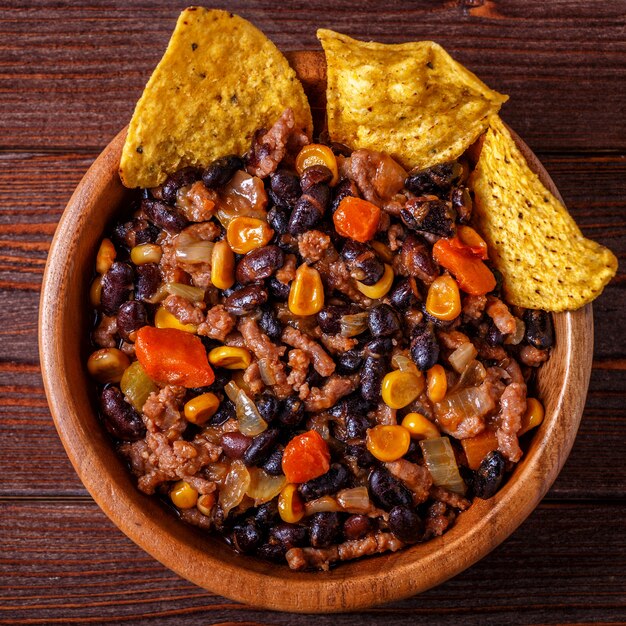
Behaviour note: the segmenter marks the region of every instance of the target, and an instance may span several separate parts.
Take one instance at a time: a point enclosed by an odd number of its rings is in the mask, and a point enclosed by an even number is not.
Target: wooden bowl
[[[251,557],[236,555],[224,542],[178,520],[158,499],[139,493],[124,462],[117,455],[97,417],[93,389],[85,367],[91,318],[88,301],[88,291],[100,238],[127,194],[117,175],[125,129],[102,152],[77,187],[61,219],[50,250],[43,283],[39,324],[42,371],[49,404],[59,435],[81,480],[104,512],[134,542],[175,572],[212,592],[253,605],[278,610],[300,612],[337,612],[362,608],[410,596],[445,581],[479,560],[512,533],[537,505],[552,484],[570,452],[582,414],[591,369],[593,338],[591,306],[554,316],[556,343],[550,361],[539,370],[539,394],[546,407],[545,417],[525,455],[502,490],[490,501],[477,500],[444,536],[394,553],[342,564],[328,573],[314,572],[301,573]],[[325,66],[322,52],[296,52],[288,56],[307,89],[318,125],[325,109]],[[516,139],[529,162],[555,196],[559,193],[536,157],[520,139]]]

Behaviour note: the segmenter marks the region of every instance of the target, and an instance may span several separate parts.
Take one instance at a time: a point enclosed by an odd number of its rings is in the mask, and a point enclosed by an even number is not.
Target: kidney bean
[[[279,523],[270,530],[270,538],[282,545],[287,550],[292,548],[306,545],[308,537],[308,535],[306,527],[288,523]]]
[[[404,311],[418,303],[408,278],[404,278],[399,281],[396,284],[392,289],[389,295],[390,302],[398,311]]]
[[[469,190],[465,187],[458,187],[453,189],[450,195],[450,199],[453,208],[456,212],[458,216],[458,221],[462,224],[468,224],[470,221],[473,209],[473,202]]]
[[[439,345],[431,324],[425,324],[422,328],[418,328],[411,341],[410,350],[411,357],[417,366],[422,371],[426,371],[436,364],[439,356]]]
[[[495,495],[503,482],[506,466],[506,461],[502,454],[498,451],[492,451],[487,454],[474,474],[473,485],[474,495],[482,499],[488,499]]]
[[[254,520],[259,528],[266,530],[272,525],[280,520],[277,503],[277,499],[272,500],[259,506],[254,516]]]
[[[236,279],[238,283],[245,284],[262,280],[270,276],[284,264],[284,253],[278,246],[272,245],[268,245],[254,250],[246,254],[239,262],[236,269]]]
[[[252,442],[252,438],[245,435],[239,432],[228,432],[221,435],[220,444],[226,456],[232,459],[241,459]]]
[[[301,234],[315,227],[322,218],[324,214],[330,198],[330,193],[328,185],[323,184],[319,184],[312,187],[298,199],[295,205],[289,221],[289,233],[293,235]]]
[[[282,447],[274,450],[262,466],[263,470],[270,475],[274,476],[278,476],[283,474],[282,465],[283,449]]]
[[[137,266],[135,268],[137,279],[135,291],[135,299],[144,301],[152,297],[156,292],[161,281],[161,273],[158,265],[154,263],[150,263]]]
[[[252,439],[252,442],[245,452],[242,458],[244,463],[248,466],[257,466],[263,463],[269,456],[278,439],[280,433],[279,429],[269,428]]]
[[[133,270],[131,266],[126,263],[114,262],[106,273],[102,276],[101,285],[102,289],[101,294],[101,304],[102,308],[106,314],[111,315],[115,314],[119,308],[128,298],[133,288]]]
[[[345,352],[336,357],[337,367],[339,372],[345,374],[351,374],[359,370],[363,362],[363,356],[357,351],[353,349]]]
[[[123,339],[128,340],[131,333],[148,324],[148,318],[145,306],[141,302],[135,301],[126,301],[119,309],[117,315],[117,328],[120,335]]]
[[[258,324],[262,331],[269,337],[274,340],[280,340],[283,331],[282,326],[275,313],[272,309],[264,309],[258,321]]]
[[[189,222],[178,210],[158,200],[143,199],[141,207],[147,218],[159,227],[170,233],[177,233],[187,226]]]
[[[391,531],[397,538],[406,543],[415,543],[419,541],[423,534],[423,526],[420,518],[416,512],[410,507],[400,505],[393,508],[389,513],[388,524]]]
[[[334,494],[347,484],[349,477],[348,472],[344,466],[340,464],[333,464],[326,473],[305,483],[299,485],[298,490],[305,501],[313,500],[326,495]]]
[[[378,356],[366,356],[361,371],[361,394],[363,398],[371,402],[378,402],[381,396],[382,384],[383,379],[386,373],[387,365],[385,358]]]
[[[338,513],[334,512],[321,512],[313,515],[310,520],[309,524],[309,535],[311,546],[318,548],[324,548],[333,544],[339,533],[341,525],[341,521]]]
[[[410,276],[414,276],[428,284],[432,283],[439,273],[438,269],[427,246],[423,240],[413,234],[409,234],[406,238],[401,249],[400,256],[400,260],[402,264],[406,269]]]
[[[281,404],[277,397],[266,390],[255,403],[259,413],[264,420],[269,423],[276,419],[281,409]]]
[[[124,396],[118,387],[111,386],[104,389],[101,393],[101,404],[104,420],[104,424],[108,432],[118,439],[129,441],[135,441],[143,438],[146,431],[144,424],[139,414],[124,400]]]
[[[350,414],[346,419],[346,434],[349,439],[359,438],[363,438],[366,436],[366,432],[372,425],[367,415],[360,413],[358,414]]]
[[[304,417],[305,410],[304,403],[296,396],[290,396],[285,400],[282,408],[278,416],[279,421],[286,426],[296,426],[301,422]]]
[[[359,539],[369,533],[372,528],[372,524],[370,518],[364,515],[352,515],[346,519],[343,526],[343,532],[346,539],[351,540]]]
[[[448,191],[461,177],[463,169],[461,165],[457,162],[441,164],[427,169],[410,172],[405,181],[405,186],[408,190],[417,195],[436,194],[441,194]]]
[[[319,164],[306,168],[303,172],[300,181],[300,185],[303,193],[307,193],[312,187],[318,184],[327,184],[332,180],[333,174],[326,166]]]
[[[375,464],[376,460],[374,456],[366,449],[364,445],[352,445],[347,447],[346,451],[346,455],[354,457],[357,464],[360,468],[368,468]]]
[[[409,489],[399,480],[393,476],[385,469],[378,467],[372,471],[369,477],[369,492],[374,502],[380,507],[386,510],[390,510],[394,507],[399,505],[410,506],[412,503],[412,495]]]
[[[387,304],[380,304],[369,309],[368,322],[368,326],[372,335],[376,337],[383,336],[392,336],[400,330],[400,323],[397,315],[393,308]]]
[[[262,539],[261,533],[253,521],[250,521],[246,523],[247,524],[235,526],[233,530],[233,544],[237,551],[246,554],[248,554],[254,551],[260,543]]]
[[[334,189],[334,193],[331,211],[333,214],[337,209],[342,199],[349,196],[359,197],[359,193],[356,185],[351,179],[341,179]]]
[[[536,310],[528,309],[524,312],[523,319],[525,326],[525,339],[534,347],[540,349],[546,349],[552,347],[554,338],[554,333],[551,315],[545,311],[541,310]]]
[[[366,285],[373,285],[382,278],[384,271],[384,265],[377,256],[373,249],[369,245],[352,240],[348,240],[344,245],[341,252],[342,256],[346,261],[352,277]]]
[[[231,179],[237,170],[244,170],[244,162],[242,158],[237,155],[228,155],[215,160],[206,168],[202,174],[202,181],[207,188],[212,189],[225,186]]]
[[[268,211],[267,218],[268,223],[273,230],[279,235],[287,234],[290,214],[287,209],[275,206]]]
[[[166,181],[162,186],[161,191],[161,198],[167,203],[172,205],[176,202],[178,190],[182,187],[190,185],[197,181],[200,177],[200,172],[196,168],[190,167],[186,167],[169,176]]]
[[[298,176],[283,169],[279,169],[270,176],[270,185],[269,194],[275,205],[284,208],[292,209],[295,204],[302,193]]]
[[[270,277],[267,282],[268,290],[272,297],[280,301],[286,301],[288,298],[290,290],[289,284],[283,283],[274,277]]]
[[[224,306],[226,310],[234,315],[243,315],[256,309],[267,302],[268,294],[266,290],[259,284],[253,284],[239,289],[227,297],[224,301]]]

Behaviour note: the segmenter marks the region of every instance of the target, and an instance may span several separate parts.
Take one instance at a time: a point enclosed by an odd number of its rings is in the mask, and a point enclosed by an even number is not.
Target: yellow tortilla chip
[[[501,119],[494,116],[486,133],[479,159],[470,181],[475,197],[473,220],[488,244],[491,258],[496,268],[503,274],[505,295],[510,304],[531,308],[558,311],[577,309],[597,297],[617,271],[617,260],[611,251],[597,243],[585,238],[565,207],[549,192],[530,168]]]
[[[508,97],[491,90],[471,72],[451,58],[440,45],[428,41],[389,45],[372,42],[366,43],[332,31],[321,29],[317,33],[327,56],[327,104],[328,128],[331,138],[354,149],[367,148],[387,152],[407,169],[416,168],[421,169],[457,159],[487,127],[491,115],[496,114]]]
[[[137,105],[130,124],[120,164],[120,176],[127,187],[151,187],[162,183],[168,175],[185,166],[205,166],[218,157],[232,153],[241,155],[249,149],[253,134],[258,128],[269,128],[287,107],[292,107],[297,125],[311,138],[312,120],[309,105],[301,84],[285,58],[272,42],[259,30],[247,21],[226,11],[191,7],[182,12],[163,58],[154,71]]]

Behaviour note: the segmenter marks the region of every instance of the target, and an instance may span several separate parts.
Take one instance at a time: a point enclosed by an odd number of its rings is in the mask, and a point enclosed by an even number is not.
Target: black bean
[[[456,232],[456,221],[457,215],[450,202],[439,200],[426,200],[414,198],[409,200],[401,211],[400,216],[405,225],[413,230],[430,233],[444,237],[452,237]]]
[[[246,254],[239,262],[236,269],[236,280],[241,284],[247,284],[252,282],[264,280],[270,276],[284,264],[284,253],[278,246],[272,245],[268,245],[254,250]]]
[[[363,352],[365,356],[379,356],[384,357],[390,354],[393,347],[393,344],[391,339],[387,337],[379,337],[368,342],[364,347]]]
[[[352,349],[341,354],[335,358],[339,372],[345,374],[350,374],[354,373],[360,369],[363,362],[363,358],[359,351]]]
[[[551,315],[545,311],[528,309],[524,312],[523,319],[526,327],[525,332],[526,341],[537,349],[546,349],[552,347],[554,339],[554,333]]]
[[[412,493],[401,481],[393,476],[385,469],[380,467],[373,470],[369,477],[369,492],[372,499],[378,506],[386,510],[390,510],[394,507],[399,505],[410,506],[412,503]]]
[[[269,456],[275,445],[280,433],[278,429],[270,428],[253,438],[252,442],[245,452],[242,458],[244,462],[247,466],[257,466],[262,464]]]
[[[377,356],[366,356],[361,371],[361,394],[364,399],[373,402],[378,402],[381,396],[382,382],[387,370],[387,359]]]
[[[215,414],[211,417],[208,423],[211,425],[220,425],[229,419],[234,419],[236,416],[235,406],[228,398],[224,398]]]
[[[411,357],[417,366],[421,371],[426,371],[436,364],[439,356],[439,345],[436,338],[432,324],[426,324],[417,329],[411,341],[410,350]]]
[[[473,202],[469,190],[465,187],[459,187],[452,190],[450,198],[452,205],[458,216],[458,221],[462,224],[468,224],[470,221],[473,209]]]
[[[190,185],[200,179],[200,172],[196,168],[190,167],[186,167],[169,176],[166,181],[162,186],[161,191],[161,198],[167,203],[172,205],[176,202],[178,190],[182,187]]]
[[[273,230],[279,235],[287,234],[290,214],[287,209],[275,206],[268,211],[267,218],[268,223]]]
[[[351,414],[346,417],[346,434],[349,439],[359,438],[363,438],[366,436],[366,432],[372,425],[367,415],[361,413],[357,414]]]
[[[342,464],[333,464],[326,473],[305,483],[299,484],[298,491],[306,502],[327,495],[334,494],[347,484],[349,477],[347,469]]]
[[[212,189],[225,186],[231,179],[237,170],[244,170],[244,162],[242,158],[237,155],[228,155],[223,157],[219,158],[214,161],[206,168],[202,174],[202,181],[207,188]]]
[[[142,303],[137,301],[126,301],[119,309],[117,315],[117,328],[120,335],[123,339],[128,340],[131,333],[146,325],[148,321],[146,309]]]
[[[299,254],[298,247],[298,241],[296,237],[288,233],[287,234],[276,236],[273,239],[274,243],[286,254]]]
[[[405,543],[415,543],[419,541],[423,534],[423,526],[420,518],[416,512],[411,508],[407,506],[400,505],[393,508],[389,513],[388,524],[391,531],[396,537]]]
[[[304,417],[305,411],[304,403],[296,396],[290,396],[285,400],[282,408],[278,416],[279,421],[286,426],[290,426],[291,427],[296,426],[301,422]]]
[[[376,460],[374,456],[367,450],[365,446],[361,445],[350,445],[346,450],[346,455],[354,457],[357,464],[360,468],[368,468],[375,464]]]
[[[345,419],[352,414],[366,414],[370,409],[370,403],[363,399],[357,391],[340,399],[334,406],[329,409],[329,413],[334,417],[340,419]]]
[[[226,298],[223,303],[226,310],[234,315],[243,315],[253,311],[267,302],[268,294],[266,290],[259,284],[252,284],[237,290]]]
[[[270,277],[270,278],[267,282],[268,290],[272,297],[280,301],[285,301],[288,299],[290,291],[290,286],[280,281],[274,277]]]
[[[324,214],[330,198],[330,193],[328,185],[322,184],[315,185],[299,198],[295,205],[289,221],[289,233],[293,235],[301,234],[314,228],[322,218]]]
[[[384,265],[373,250],[369,245],[352,240],[347,240],[343,247],[341,254],[346,261],[352,277],[356,280],[368,285],[373,285],[382,278],[384,271]]]
[[[337,512],[321,512],[313,515],[310,520],[309,533],[311,546],[318,548],[324,548],[333,544],[339,533],[341,526],[341,521]]]
[[[408,190],[417,195],[435,194],[436,195],[441,194],[449,190],[460,178],[463,172],[462,166],[457,162],[453,162],[434,166],[430,168],[422,170],[410,172],[405,182],[405,186]]]
[[[144,199],[142,202],[142,208],[147,218],[159,227],[170,233],[177,233],[187,226],[189,222],[178,210],[158,200],[150,200]]]
[[[474,494],[481,499],[488,499],[495,495],[502,483],[504,477],[506,466],[506,461],[502,454],[498,451],[492,451],[485,456],[474,476],[473,485]]]
[[[260,557],[274,562],[281,563],[285,562],[285,555],[286,551],[285,547],[280,544],[275,544],[267,543],[262,545],[257,549],[256,554]]]
[[[308,535],[306,527],[288,523],[280,523],[272,528],[270,531],[270,538],[286,548],[287,550],[292,548],[306,545],[308,540]]]
[[[131,266],[125,263],[118,262],[114,262],[106,273],[102,276],[101,283],[101,305],[104,312],[109,315],[115,314],[121,305],[126,302],[133,288],[133,270]]]
[[[275,313],[272,309],[264,309],[261,316],[258,320],[258,324],[262,331],[269,337],[274,340],[280,340],[283,331],[282,326]]]
[[[254,551],[262,540],[262,534],[252,520],[244,525],[235,526],[233,530],[233,543],[236,550],[244,554],[248,554]]]
[[[271,175],[269,194],[274,204],[282,208],[293,208],[298,199],[301,195],[301,189],[298,176],[285,170],[278,170]]]
[[[198,395],[209,392],[222,392],[225,386],[231,379],[232,375],[232,371],[221,367],[212,366],[215,377],[214,382],[209,385],[199,388],[195,390]],[[204,347],[209,352],[216,347],[222,346],[221,342],[218,342],[207,337],[200,336]]]
[[[272,525],[280,520],[277,503],[277,499],[272,500],[259,506],[254,516],[254,520],[259,528],[266,530]]]
[[[131,221],[118,224],[115,228],[113,234],[113,239],[120,245],[126,246],[128,248],[132,248],[137,245],[155,242],[160,232],[159,228],[145,219],[141,218],[133,218]]]
[[[341,179],[334,189],[333,200],[331,208],[331,212],[334,213],[337,209],[342,199],[349,196],[355,197],[359,197],[358,189],[355,183],[349,179]]]
[[[331,149],[335,155],[340,155],[345,157],[349,157],[352,153],[352,149],[346,145],[342,143],[333,141],[328,144]]]
[[[101,394],[101,404],[105,426],[108,432],[118,439],[130,441],[135,441],[143,438],[146,431],[144,424],[141,418],[131,405],[126,402],[122,393],[118,387],[111,386],[104,389]]]
[[[351,313],[352,309],[349,305],[328,305],[324,307],[317,313],[316,318],[318,324],[323,333],[333,335],[341,332],[341,319],[343,316]]]
[[[406,238],[401,249],[400,256],[400,260],[410,276],[414,276],[429,284],[438,276],[439,270],[433,259],[430,251],[425,242],[420,238],[413,234],[409,234]]]
[[[307,193],[314,185],[331,183],[330,182],[333,176],[332,172],[326,166],[319,164],[306,168],[303,172],[300,181],[300,185],[303,193]]]
[[[252,438],[236,431],[234,432],[229,432],[225,433],[221,436],[220,443],[224,453],[228,457],[232,459],[241,459],[252,442]]]
[[[135,299],[138,300],[145,301],[151,298],[156,293],[161,281],[161,273],[158,265],[154,263],[149,263],[136,266],[135,270],[137,277],[135,293]]]
[[[266,422],[270,423],[276,419],[281,409],[281,404],[277,397],[270,392],[265,391],[255,403],[258,411],[260,415]]]
[[[401,278],[392,289],[389,295],[390,302],[398,311],[404,311],[417,304],[417,298],[416,298],[408,278]]]
[[[369,533],[372,528],[372,523],[369,517],[365,515],[352,515],[346,519],[343,526],[343,532],[346,539],[351,540],[359,539]]]
[[[368,326],[372,335],[376,337],[385,336],[390,336],[396,334],[400,329],[400,323],[397,315],[393,308],[387,304],[380,304],[369,309],[368,322]]]
[[[307,374],[305,381],[309,386],[309,388],[316,387],[320,387],[323,385],[325,378],[315,370],[314,366],[310,365],[308,369]]]
[[[283,474],[282,465],[283,449],[282,447],[274,450],[269,457],[262,466],[262,469],[267,473],[272,476],[278,476]]]
[[[505,337],[503,333],[499,331],[491,319],[485,337],[487,343],[491,346],[495,346],[502,345]]]

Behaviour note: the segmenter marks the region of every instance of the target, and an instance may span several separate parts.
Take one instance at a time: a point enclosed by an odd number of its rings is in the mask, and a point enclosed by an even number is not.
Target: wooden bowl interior
[[[89,349],[86,339],[91,327],[88,296],[98,242],[127,196],[117,173],[125,129],[110,143],[84,177],[65,210],[52,245],[45,276],[40,313],[40,349],[45,388],[55,423],[68,454],[85,486],[106,514],[137,544],[180,575],[216,593],[261,607],[300,612],[326,612],[351,610],[406,597],[429,588],[457,574],[493,549],[527,517],[554,481],[571,448],[583,408],[590,371],[592,350],[592,315],[590,305],[580,311],[555,315],[556,346],[549,362],[539,371],[539,391],[546,408],[546,417],[505,487],[492,500],[475,502],[443,537],[391,554],[343,564],[327,573],[300,573],[250,557],[240,557],[221,541],[179,521],[161,502],[138,491],[124,462],[118,457],[96,414],[92,382],[87,378],[84,366]],[[324,119],[325,99],[325,65],[322,52],[299,52],[288,55],[309,95],[318,130]],[[528,160],[554,194],[559,193],[533,153],[519,140]]]

